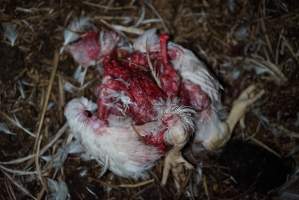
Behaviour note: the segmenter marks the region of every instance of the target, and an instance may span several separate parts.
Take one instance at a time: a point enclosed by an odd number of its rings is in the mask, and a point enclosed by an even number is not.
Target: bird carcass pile
[[[123,39],[116,32],[100,31],[86,18],[81,18],[71,23],[65,33],[65,41],[63,49],[71,54],[76,62],[84,68],[99,64],[103,69],[103,77],[101,83],[95,90],[97,97],[97,103],[93,103],[84,97],[74,99],[69,102],[65,108],[65,116],[76,138],[80,141],[86,152],[99,161],[105,168],[122,177],[134,178],[145,177],[146,171],[152,167],[156,161],[165,156],[162,184],[166,183],[169,172],[172,172],[177,188],[182,180],[182,171],[194,167],[182,157],[181,150],[192,137],[193,149],[200,145],[209,150],[214,150],[219,148],[227,142],[235,125],[244,115],[248,106],[252,104],[262,95],[263,91],[257,92],[255,85],[247,88],[235,102],[233,107],[225,122],[220,121],[217,108],[221,105],[219,93],[220,85],[209,73],[204,64],[190,51],[177,44],[170,42],[167,34],[158,34],[152,29],[147,31],[135,40],[132,45],[124,45]]]

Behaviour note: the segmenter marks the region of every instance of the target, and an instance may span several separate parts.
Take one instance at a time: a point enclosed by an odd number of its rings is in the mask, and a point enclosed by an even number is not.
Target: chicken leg
[[[228,141],[231,137],[233,131],[236,125],[240,120],[244,119],[246,113],[249,107],[259,99],[265,92],[266,91],[262,90],[258,91],[255,85],[251,85],[243,91],[239,97],[233,102],[233,106],[226,121],[225,122],[221,122],[221,126],[225,128],[222,129],[224,133],[218,134],[213,134],[215,135],[207,144],[206,142],[205,148],[209,150],[216,150],[224,146]]]
[[[222,133],[217,133],[211,132],[211,137],[209,137],[208,141],[202,141],[206,149],[211,151],[216,150],[222,147],[227,143],[231,136],[233,130],[237,123],[245,116],[246,112],[251,105],[255,102],[264,94],[264,90],[258,91],[255,85],[251,85],[241,93],[241,95],[234,101],[232,109],[226,121],[224,122],[220,122],[221,129],[211,129],[214,130],[222,130]],[[189,162],[184,159],[182,155],[181,150],[187,142],[189,138],[187,134],[179,134],[175,133],[177,134],[173,134],[170,142],[173,146],[166,156],[164,164],[163,174],[161,184],[165,185],[170,172],[171,171],[174,177],[175,185],[179,190],[182,183],[186,182],[186,177],[184,174],[184,169],[193,169],[193,166]]]

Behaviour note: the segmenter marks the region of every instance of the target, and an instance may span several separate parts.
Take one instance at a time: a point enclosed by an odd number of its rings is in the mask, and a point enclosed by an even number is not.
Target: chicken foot
[[[243,121],[246,113],[250,106],[256,102],[265,92],[264,90],[257,91],[256,85],[251,85],[243,91],[239,97],[233,102],[233,106],[226,121],[221,124],[224,128],[223,129],[223,133],[221,134],[214,134],[215,136],[209,141],[208,145],[205,145],[205,148],[209,150],[216,150],[224,146],[228,141],[231,137],[233,131],[237,123]]]
[[[168,177],[170,172],[172,172],[174,179],[175,184],[178,189],[181,188],[181,183],[182,183],[186,182],[186,178],[187,178],[184,173],[184,168],[189,170],[193,169],[193,165],[188,162],[185,158],[183,158],[180,147],[176,146],[167,153],[164,163],[163,174],[161,184],[164,185],[166,184]]]
[[[173,146],[171,150],[167,153],[165,158],[163,172],[161,184],[164,185],[166,184],[170,172],[172,173],[174,177],[174,181],[177,188],[180,189],[181,183],[187,182],[186,181],[186,177],[184,173],[184,169],[188,169],[189,170],[193,169],[193,167],[182,155],[181,151],[182,149],[185,145],[189,138],[187,134],[173,134],[171,144],[173,144]]]

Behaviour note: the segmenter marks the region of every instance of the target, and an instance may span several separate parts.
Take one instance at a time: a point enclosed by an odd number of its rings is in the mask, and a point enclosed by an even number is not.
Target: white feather
[[[0,122],[0,134],[2,132],[9,135],[16,135],[16,134],[10,131],[8,127],[5,123]]]
[[[48,182],[49,194],[49,199],[52,200],[66,200],[70,199],[70,196],[67,185],[64,181],[56,181],[48,178]]]
[[[95,104],[82,97],[83,98],[74,99],[68,103],[65,109],[65,115],[72,130],[77,134],[76,136],[81,142],[85,149],[95,158],[103,162],[104,164],[108,156],[109,169],[114,173],[120,176],[135,178],[144,177],[146,170],[152,167],[155,161],[159,159],[161,155],[155,147],[147,145],[140,141],[138,136],[134,131],[130,124],[125,122],[120,127],[109,127],[94,116],[88,119],[84,114],[84,110],[87,110]]]
[[[173,100],[169,100],[169,99],[164,103],[163,107],[165,108],[160,109],[160,113],[159,115],[163,117],[163,116],[168,115],[177,115],[181,120],[185,132],[189,132],[191,129],[193,132],[194,128],[193,116],[196,112],[196,111],[190,107],[186,106],[179,106],[178,101],[177,99]]]
[[[90,19],[87,17],[80,17],[74,19],[65,30],[64,33],[64,46],[79,39],[81,33],[88,30],[89,29],[95,29],[95,27],[92,23]]]
[[[63,44],[64,46],[67,45],[72,42],[75,41],[80,38],[80,35],[79,34],[74,32],[67,29],[64,31],[64,42]]]
[[[12,124],[13,124],[28,134],[33,137],[36,137],[30,130],[24,127],[23,126],[19,120],[16,116],[17,115],[13,114],[14,118],[15,119],[13,119],[8,116],[7,117]]]
[[[66,81],[64,85],[64,89],[66,92],[73,93],[78,92],[78,88],[71,83],[67,81]]]
[[[103,163],[101,160],[97,160],[103,167],[101,172],[99,176],[99,179],[101,177],[108,171],[109,167],[109,159],[108,155],[106,155],[105,160]]]
[[[81,87],[82,85],[83,87],[83,85],[85,78],[88,68],[89,67],[82,67],[80,64],[76,69],[75,73],[73,74],[73,78],[79,82]]]
[[[191,107],[179,105],[179,103],[178,99],[168,99],[167,101],[159,100],[161,101],[155,103],[153,108],[157,111],[158,115],[158,120],[156,121],[160,122],[165,121],[165,116],[166,118],[166,122],[168,117],[172,117],[169,119],[171,120],[173,115],[179,118],[179,120],[174,122],[169,122],[171,123],[166,125],[168,129],[164,136],[165,141],[169,144],[174,144],[179,141],[178,140],[182,139],[186,141],[180,141],[182,142],[186,142],[188,139],[192,134],[192,133],[195,129],[194,118],[195,113],[196,115],[196,111],[191,108]],[[158,123],[156,123],[156,127],[160,127]]]
[[[118,34],[114,32],[101,31],[100,34],[99,40],[101,49],[101,54],[102,56],[107,55],[115,48],[120,40],[120,38]]]
[[[11,46],[14,46],[15,44],[15,42],[17,38],[17,33],[16,26],[17,28],[16,24],[6,23],[2,23],[2,25],[4,32],[4,37],[10,42]]]
[[[58,149],[56,154],[52,157],[53,167],[56,168],[61,168],[63,165],[69,154],[74,154],[83,153],[83,149],[81,144],[76,140],[71,142],[70,143],[63,146]]]
[[[145,13],[145,9],[144,5],[141,9],[141,12],[140,16],[134,26],[134,27],[138,27],[141,23],[143,21],[144,21]]]
[[[18,90],[20,91],[21,98],[24,99],[26,98],[26,95],[24,90],[23,83],[22,82],[18,80],[17,83]]]
[[[126,112],[130,105],[134,104],[130,98],[125,91],[118,91],[108,88],[103,87],[99,92],[99,95],[104,101],[105,106],[110,107],[114,107],[124,114]],[[107,76],[102,80],[102,84],[109,84],[109,83],[112,79],[110,76]],[[130,84],[121,78],[113,79],[113,82],[114,81],[118,81],[127,86]],[[118,104],[119,102],[120,104],[120,105]]]
[[[160,82],[158,70],[156,70],[152,64],[152,63],[150,59],[148,46],[147,44],[147,40],[146,42],[146,56],[147,60],[152,76],[159,87],[161,88],[161,82]]]
[[[147,52],[147,50],[151,52],[154,51],[158,51],[159,49],[159,38],[157,34],[156,33],[157,30],[155,29],[151,29],[146,31],[145,30],[144,34],[139,37],[134,41],[133,48],[138,51],[143,52]]]
[[[107,100],[107,102],[103,104],[108,107],[113,107],[117,109],[123,113],[125,113],[129,107],[130,105],[134,104],[131,100],[129,96],[123,91],[117,91],[110,89],[106,88],[108,89],[104,89],[107,94],[104,96],[102,96],[102,98]],[[118,103],[121,103],[121,105],[118,105]],[[113,100],[111,101],[110,99],[112,98]]]
[[[211,99],[213,103],[220,103],[220,96],[219,92],[222,88],[218,81],[213,77],[210,74],[207,69],[205,64],[196,57],[194,53],[176,44],[172,43],[170,43],[170,48],[171,48],[178,52],[178,54],[176,58],[172,60],[171,61],[175,69],[178,70],[183,80],[188,80],[195,84],[200,86],[204,92],[208,94],[208,95]]]

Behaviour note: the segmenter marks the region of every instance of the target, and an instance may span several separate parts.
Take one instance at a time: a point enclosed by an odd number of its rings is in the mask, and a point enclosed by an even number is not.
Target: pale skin
[[[207,150],[214,151],[219,149],[225,145],[228,142],[237,123],[244,119],[245,115],[248,110],[265,92],[264,90],[258,90],[256,85],[251,85],[243,91],[237,99],[233,102],[233,106],[225,122],[221,122],[221,124],[224,128],[224,132],[220,134],[210,134],[217,136],[211,139],[206,147]],[[193,169],[193,167],[188,161],[183,158],[181,151],[182,149],[188,141],[189,137],[185,134],[174,133],[173,137],[171,142],[173,146],[171,150],[167,154],[164,162],[164,166],[162,179],[161,184],[165,185],[169,176],[170,172],[173,174],[175,183],[177,188],[181,188],[181,183],[185,182],[186,178],[183,172],[184,168],[188,170]]]

